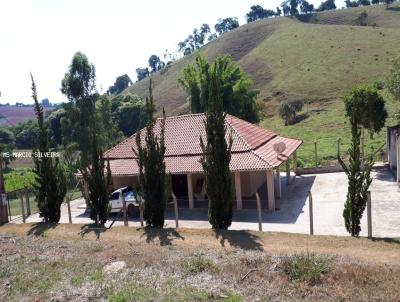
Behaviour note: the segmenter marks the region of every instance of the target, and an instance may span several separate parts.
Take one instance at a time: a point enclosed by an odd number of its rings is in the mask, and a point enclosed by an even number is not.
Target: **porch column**
[[[286,184],[287,186],[290,185],[290,162],[288,158],[286,161]]]
[[[240,210],[242,209],[242,200],[241,183],[240,172],[236,172],[234,173],[235,177],[235,187],[236,195],[237,209]]]
[[[297,152],[296,150],[293,154],[293,168],[295,176],[296,178],[297,174]]]
[[[193,189],[192,180],[192,174],[187,174],[187,183],[188,189],[189,207],[191,209],[195,208],[194,207]]]
[[[279,165],[276,169],[277,179],[277,199],[281,199],[282,193],[281,174],[280,176],[280,168]]]
[[[274,184],[274,179],[273,170],[267,170],[267,180],[268,198],[268,210],[273,211],[275,211],[275,203]]]
[[[397,154],[396,158],[397,166],[397,182],[400,182],[400,135],[398,138],[397,136],[396,144],[396,148]]]

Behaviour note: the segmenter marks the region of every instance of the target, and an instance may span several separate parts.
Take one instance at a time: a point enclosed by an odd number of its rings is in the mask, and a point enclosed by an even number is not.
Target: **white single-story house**
[[[261,186],[267,186],[268,210],[275,211],[275,197],[280,198],[282,191],[279,169],[282,164],[286,164],[287,182],[290,181],[290,159],[292,155],[294,164],[293,171],[297,172],[297,162],[296,151],[303,144],[301,140],[283,137],[272,131],[250,123],[230,115],[226,115],[225,123],[227,132],[227,136],[232,135],[233,141],[230,168],[235,186],[236,208],[241,210],[246,199],[254,195]],[[167,117],[165,123],[165,141],[166,151],[165,156],[166,172],[172,175],[172,188],[176,196],[187,199],[189,208],[193,208],[195,200],[205,199],[204,178],[202,166],[200,162],[202,151],[200,144],[200,137],[206,139],[204,122],[205,114],[189,114],[186,115]],[[106,152],[105,157],[109,159],[112,177],[112,188],[117,188],[129,185],[135,185],[138,180],[139,169],[136,156],[132,149],[136,147],[135,134]],[[155,126],[155,131],[159,133],[160,129],[160,119],[158,119]],[[141,129],[141,136],[144,141],[144,129]]]

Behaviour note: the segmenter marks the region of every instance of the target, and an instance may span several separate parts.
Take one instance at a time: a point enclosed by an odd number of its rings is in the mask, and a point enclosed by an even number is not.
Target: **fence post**
[[[30,216],[31,214],[30,202],[29,197],[29,190],[25,190],[26,202],[27,211],[27,215]]]
[[[339,136],[337,139],[337,154],[339,157],[340,153],[340,145],[341,139]]]
[[[71,212],[70,201],[70,197],[67,196],[66,198],[67,206],[68,213],[69,223],[72,224],[72,217]]]
[[[127,213],[126,200],[121,191],[122,200],[123,204],[123,212],[124,226],[128,226]]]
[[[310,235],[314,235],[313,220],[313,203],[312,194],[310,190],[308,194],[309,200],[309,210],[310,226]]]
[[[9,217],[9,221],[11,221],[12,220],[11,211],[9,199],[7,194],[5,194],[5,195],[7,199],[8,211]]]
[[[21,192],[20,195],[21,207],[22,215],[23,223],[27,222],[26,221],[25,212],[24,203],[23,192]]]
[[[315,160],[315,166],[318,167],[318,160],[317,145],[317,140],[315,140],[314,143]]]
[[[175,218],[176,228],[179,228],[178,210],[177,199],[174,193],[173,192],[171,193],[174,203],[174,208]]]
[[[258,219],[259,231],[262,231],[262,220],[261,209],[261,205],[260,198],[258,192],[256,192],[257,208],[258,215]]]
[[[372,238],[372,217],[371,200],[371,193],[369,190],[367,193],[367,213],[368,231],[368,238]]]
[[[143,201],[141,196],[138,196],[139,206],[140,222],[142,228],[144,226],[143,207],[144,207],[143,205]]]

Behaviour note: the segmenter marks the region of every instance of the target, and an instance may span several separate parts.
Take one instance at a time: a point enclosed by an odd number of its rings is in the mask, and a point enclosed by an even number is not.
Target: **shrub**
[[[313,253],[306,252],[308,254],[297,254],[289,256],[284,257],[282,263],[282,268],[285,274],[287,274],[291,280],[297,280],[309,283],[310,285],[314,285],[321,282],[323,275],[328,272],[329,268],[329,258],[323,256],[319,256]]]
[[[188,274],[197,274],[202,272],[208,270],[212,269],[214,266],[213,262],[211,260],[203,258],[201,255],[195,255],[195,256],[187,261],[183,264],[183,271]]]
[[[279,115],[285,122],[285,126],[289,125],[295,122],[296,117],[298,112],[302,110],[304,103],[303,101],[297,100],[289,100],[282,103],[279,109]]]

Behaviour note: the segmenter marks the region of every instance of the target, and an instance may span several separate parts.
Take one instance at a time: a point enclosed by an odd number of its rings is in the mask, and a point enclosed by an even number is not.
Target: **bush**
[[[282,268],[284,272],[288,275],[291,280],[297,280],[309,283],[310,285],[314,285],[321,282],[323,275],[328,272],[329,268],[329,258],[323,256],[319,256],[313,253],[308,253],[306,254],[297,254],[289,256],[283,258],[282,264]]]
[[[203,258],[201,255],[196,255],[183,264],[183,271],[188,274],[197,274],[207,270],[213,269],[214,265],[214,264],[211,260]]]
[[[288,100],[284,102],[280,105],[279,111],[279,115],[285,122],[285,126],[289,125],[294,123],[296,119],[297,113],[301,111],[305,102],[298,100]]]

